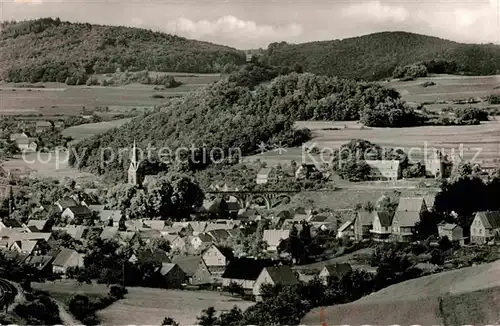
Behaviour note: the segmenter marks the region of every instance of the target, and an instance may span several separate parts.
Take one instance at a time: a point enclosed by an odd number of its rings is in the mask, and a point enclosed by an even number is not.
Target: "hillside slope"
[[[498,307],[500,303],[500,261],[492,263],[436,274],[408,281],[394,285],[365,297],[352,303],[324,308],[324,315],[327,325],[356,324],[391,324],[454,325],[496,323],[500,318]],[[320,309],[318,308],[307,314],[301,323],[308,325],[320,325]]]
[[[219,72],[228,64],[244,64],[246,55],[241,51],[228,47],[143,29],[124,27],[108,26],[63,22],[58,19],[45,18],[42,19],[3,24],[0,36],[0,78],[16,82],[56,81],[63,82],[69,76],[99,73],[115,72],[117,68],[133,70],[169,71],[198,73]]]
[[[265,54],[271,64],[294,66],[299,63],[305,71],[320,74],[334,75],[339,77],[375,80],[391,76],[394,69],[399,65],[405,65],[423,61],[442,59],[456,63],[457,71],[475,75],[489,75],[497,73],[500,68],[500,46],[489,44],[484,45],[459,43],[434,37],[404,32],[382,32],[341,40],[325,41],[296,44],[288,44],[284,42],[270,44]]]

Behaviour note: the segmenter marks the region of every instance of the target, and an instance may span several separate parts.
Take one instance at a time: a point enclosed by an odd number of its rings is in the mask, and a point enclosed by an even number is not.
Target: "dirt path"
[[[82,325],[82,323],[75,319],[66,309],[60,302],[56,301],[57,306],[58,304],[59,311],[59,315],[62,321],[63,325],[68,326],[78,325]]]

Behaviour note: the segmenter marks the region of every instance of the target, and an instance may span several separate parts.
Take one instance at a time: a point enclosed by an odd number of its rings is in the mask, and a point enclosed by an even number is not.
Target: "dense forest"
[[[492,44],[464,44],[433,37],[405,32],[381,32],[342,40],[324,41],[299,44],[288,44],[284,42],[270,44],[264,55],[270,64],[293,66],[297,64],[302,65],[304,71],[347,78],[370,80],[377,80],[392,76],[394,70],[398,67],[422,61],[430,73],[450,73],[478,75],[491,75],[500,72],[500,47]]]
[[[294,72],[284,75],[264,64],[256,62],[248,65],[219,81],[196,90],[184,97],[173,99],[154,113],[140,116],[121,127],[79,142],[70,157],[70,164],[100,175],[105,175],[114,180],[124,180],[128,164],[128,157],[116,158],[119,149],[129,148],[135,139],[144,152],[151,146],[149,161],[144,168],[147,174],[155,174],[167,168],[162,162],[173,160],[179,164],[179,153],[173,153],[180,148],[184,148],[180,170],[191,171],[203,168],[222,158],[239,159],[239,155],[253,155],[259,150],[261,144],[287,146],[297,146],[310,138],[310,131],[294,129],[295,120],[363,120],[368,126],[399,127],[417,123],[414,112],[399,98],[399,93],[376,84],[357,82],[307,73]],[[161,160],[157,149],[165,148]],[[279,75],[268,83],[260,83],[275,76]],[[102,148],[113,149],[104,153]]]
[[[114,73],[117,69],[133,71],[143,70],[173,72],[210,73],[223,71],[229,67],[234,67],[245,63],[246,58],[243,52],[232,48],[200,41],[191,40],[181,37],[144,29],[63,22],[58,19],[45,18],[36,20],[17,22],[3,22],[0,37],[0,78],[14,82],[47,82],[51,81],[65,82],[68,77],[81,84],[86,82],[88,75],[96,73]]]

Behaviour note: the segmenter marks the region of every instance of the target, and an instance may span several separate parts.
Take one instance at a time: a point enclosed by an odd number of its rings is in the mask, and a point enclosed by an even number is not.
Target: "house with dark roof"
[[[227,229],[216,229],[214,230],[208,231],[207,234],[211,237],[212,237],[214,243],[219,244],[223,243],[224,242],[231,237]]]
[[[496,239],[500,237],[500,211],[480,211],[482,212],[477,212],[472,223],[470,227],[471,242],[477,244],[483,244]]]
[[[341,279],[343,276],[352,272],[352,268],[350,264],[344,263],[335,263],[337,264],[333,264],[325,265],[318,275],[323,281],[326,285],[328,283],[328,279],[331,278],[336,278]]]
[[[213,279],[211,274],[207,266],[201,256],[175,256],[172,258],[172,262],[176,263],[183,271],[185,274],[187,283],[193,285],[203,285],[212,283]]]
[[[72,249],[62,248],[59,252],[55,257],[54,261],[52,263],[52,269],[54,274],[65,274],[70,267],[83,267],[84,265],[83,255],[79,253]]]
[[[258,302],[262,300],[261,291],[262,284],[279,285],[287,286],[299,284],[299,279],[297,274],[288,266],[277,266],[273,267],[265,267],[261,272],[257,278],[254,284],[253,290],[253,294]]]
[[[160,272],[164,279],[166,288],[172,288],[176,289],[181,288],[186,279],[186,275],[179,265],[174,263],[163,263]]]
[[[80,205],[76,205],[78,206],[71,206],[67,208],[62,212],[61,217],[69,220],[82,219],[86,219],[91,217],[92,216],[92,212],[91,211],[88,207]]]
[[[222,285],[227,286],[231,283],[235,283],[241,285],[244,289],[248,290],[252,290],[258,277],[264,268],[278,265],[279,261],[275,260],[265,259],[243,258],[239,258],[231,261],[226,268],[222,276]]]
[[[373,211],[368,211],[363,209],[363,210],[358,211],[353,224],[354,228],[354,234],[355,238],[359,240],[363,239],[370,238],[370,230],[372,229],[373,219],[374,221],[373,215]]]
[[[165,251],[160,249],[153,250],[149,249],[144,249],[146,250],[141,250],[134,254],[132,254],[128,261],[134,264],[138,264],[151,263],[160,265],[164,263],[171,263],[171,259],[170,259]]]
[[[16,230],[21,232],[26,230],[25,226],[20,222],[14,219],[2,219],[0,222],[0,230],[5,229],[9,229]]]
[[[52,266],[54,259],[55,258],[49,255],[44,255],[32,256],[30,255],[23,260],[23,265],[29,266],[37,269],[42,272],[49,272],[52,270]]]
[[[70,207],[77,206],[80,204],[72,198],[68,196],[66,196],[62,198],[55,202],[55,204],[58,208],[61,213],[67,208]]]
[[[393,215],[387,212],[383,211],[377,212],[379,211],[373,211],[372,214],[373,217],[372,228],[370,231],[372,237],[376,240],[388,239],[392,232],[392,227]]]
[[[424,197],[401,197],[393,219],[392,230],[392,236],[398,241],[409,241],[413,236],[415,228],[415,224],[420,221],[421,214],[428,209],[425,202]]]

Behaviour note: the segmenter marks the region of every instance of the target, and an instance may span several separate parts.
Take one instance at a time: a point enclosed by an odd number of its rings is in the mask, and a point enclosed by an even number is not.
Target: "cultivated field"
[[[451,325],[497,324],[500,317],[498,306],[500,302],[500,261],[432,275],[408,281],[394,285],[365,297],[352,303],[324,308],[325,322],[329,325],[354,324],[390,324]],[[320,325],[320,309],[314,309],[303,319],[302,324],[309,325]]]
[[[128,293],[125,298],[97,313],[102,320],[102,325],[160,325],[164,318],[168,316],[173,318],[182,325],[196,325],[196,318],[202,311],[212,305],[218,311],[229,310],[236,305],[243,310],[254,303],[209,291],[193,291],[169,290],[133,287],[128,289]],[[106,294],[110,290],[104,285],[95,284],[89,285],[85,284],[79,285],[71,281],[57,281],[45,283],[33,283],[34,288],[48,291],[57,298],[61,300],[74,293],[91,294]]]
[[[285,151],[271,151],[246,158],[247,161],[258,160],[265,161],[268,165],[289,164],[292,159],[299,163],[310,159],[305,149],[313,145],[326,151],[322,158],[318,156],[313,156],[319,162],[330,163],[331,157],[327,154],[353,139],[364,139],[385,147],[396,148],[403,148],[407,153],[411,150],[410,157],[417,161],[424,159],[426,153],[428,158],[438,150],[447,155],[459,154],[465,159],[471,159],[475,157],[475,161],[490,161],[500,159],[500,121],[492,121],[484,122],[480,125],[466,126],[432,126],[401,128],[373,128],[363,127],[356,122],[296,122],[298,128],[308,128],[312,131],[313,139],[299,148],[290,148]]]
[[[165,97],[179,96],[206,84],[221,79],[219,74],[195,74],[171,73],[175,78],[184,84],[176,88],[159,91],[154,90],[155,85],[146,85],[132,84],[118,87],[84,86],[70,86],[58,83],[52,83],[34,84],[46,86],[43,88],[22,88],[12,84],[0,84],[0,114],[8,115],[21,114],[41,114],[45,116],[64,115],[79,115],[84,107],[88,109],[107,106],[112,111],[122,112],[134,108],[141,108],[152,107],[162,104],[165,100],[161,98],[152,98],[152,95],[161,95]],[[162,73],[151,73],[153,75]]]
[[[113,128],[118,127],[132,120],[132,118],[127,118],[123,119],[102,122],[96,123],[92,123],[79,125],[67,128],[63,131],[63,135],[66,137],[68,136],[73,138],[73,141],[78,141],[106,131]]]
[[[384,85],[392,87],[399,91],[405,101],[416,103],[420,103],[434,101],[440,101],[460,99],[467,99],[471,97],[484,97],[494,93],[500,93],[500,75],[494,76],[461,76],[439,75],[429,77],[416,79],[416,80],[403,82],[395,80],[388,83],[383,83]],[[427,81],[431,81],[437,84],[433,86],[423,87],[422,84]]]
[[[97,178],[93,174],[82,172],[70,167],[68,163],[68,152],[51,152],[49,153],[29,153],[25,155],[19,155],[12,159],[6,161],[2,163],[2,166],[8,169],[18,168],[23,170],[26,169],[30,171],[32,177],[42,177],[54,178],[59,180],[63,180],[66,178],[72,178],[79,182],[90,181],[97,181]]]

